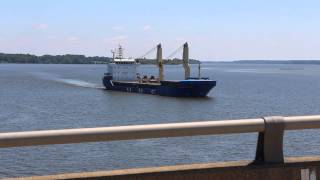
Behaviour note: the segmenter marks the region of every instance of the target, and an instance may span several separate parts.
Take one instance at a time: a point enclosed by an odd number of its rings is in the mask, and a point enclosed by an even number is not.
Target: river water
[[[271,65],[203,63],[202,75],[217,80],[217,86],[212,90],[207,98],[177,98],[107,91],[102,88],[101,79],[106,69],[106,65],[36,65],[0,64],[0,132],[7,132],[72,128],[81,128],[158,123],[166,123],[251,118],[274,115],[311,115],[320,114],[320,66],[312,65]],[[43,146],[0,149],[0,177],[11,177],[52,174],[71,172],[93,171],[141,167],[238,160],[254,158],[257,134],[246,134],[174,138],[95,143]],[[320,155],[320,132],[317,130],[290,131],[285,134],[285,156]],[[165,66],[166,79],[181,79],[183,75],[182,66]],[[140,67],[141,74],[153,74],[157,71],[155,66],[149,65]],[[197,75],[195,66],[192,74]]]

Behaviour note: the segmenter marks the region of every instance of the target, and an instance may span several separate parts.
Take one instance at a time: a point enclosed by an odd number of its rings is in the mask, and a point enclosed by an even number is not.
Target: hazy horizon
[[[61,1],[63,0],[49,1],[31,0],[27,1],[9,0],[3,0],[0,7],[0,53],[17,53],[41,55],[48,54],[52,55],[73,54],[79,54],[89,56],[111,56],[110,50],[121,44],[125,47],[127,56],[138,57],[144,54],[158,43],[162,43],[165,58],[183,43],[187,41],[190,47],[190,58],[206,61],[262,60],[320,60],[320,25],[317,21],[320,17],[320,2],[313,0],[308,1],[286,0],[255,1],[251,0],[241,1],[230,0],[222,2],[205,0],[194,2],[164,0],[160,2],[153,2],[145,0],[133,1],[126,0],[112,1],[93,0],[91,1],[77,0]]]

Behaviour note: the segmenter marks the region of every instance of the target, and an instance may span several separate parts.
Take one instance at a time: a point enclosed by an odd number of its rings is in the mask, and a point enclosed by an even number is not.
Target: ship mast
[[[123,52],[124,50],[121,45],[119,45],[117,53],[117,57],[115,58],[122,59],[123,59]]]

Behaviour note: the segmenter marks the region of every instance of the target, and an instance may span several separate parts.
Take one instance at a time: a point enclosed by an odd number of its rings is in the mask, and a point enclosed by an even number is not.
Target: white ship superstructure
[[[138,63],[132,58],[124,58],[123,53],[123,49],[120,45],[119,47],[116,51],[112,51],[113,55],[113,60],[112,62],[108,64],[108,74],[110,74],[113,78],[113,80],[118,81],[136,81],[137,77],[137,73]],[[115,55],[116,53],[116,57]]]

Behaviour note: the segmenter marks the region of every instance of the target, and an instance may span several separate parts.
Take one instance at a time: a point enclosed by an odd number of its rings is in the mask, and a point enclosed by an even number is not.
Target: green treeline
[[[27,54],[10,54],[0,53],[0,63],[9,63],[30,64],[104,64],[108,63],[113,60],[111,59],[113,58],[105,57],[87,57],[83,55],[57,55],[55,56],[51,55],[47,55],[39,56]],[[136,60],[142,64],[156,64],[156,60],[152,59],[138,59]],[[173,59],[171,60],[164,60],[164,64],[171,64],[173,65],[178,64],[182,64],[182,60],[178,59]],[[199,62],[198,60],[190,59],[189,62],[191,64],[198,64]]]
[[[180,59],[174,58],[176,59],[163,59],[163,64],[170,65],[176,65],[181,64],[184,62]],[[155,64],[158,62],[154,59],[136,59],[139,63],[144,64]],[[200,62],[199,60],[189,59],[189,63],[192,64],[199,64]]]
[[[68,55],[70,54],[64,55],[55,55],[57,56],[49,55],[38,56],[27,54],[8,54],[0,53],[0,63],[12,63],[33,64],[104,64],[110,62],[111,58],[105,57],[87,57],[83,55]]]

